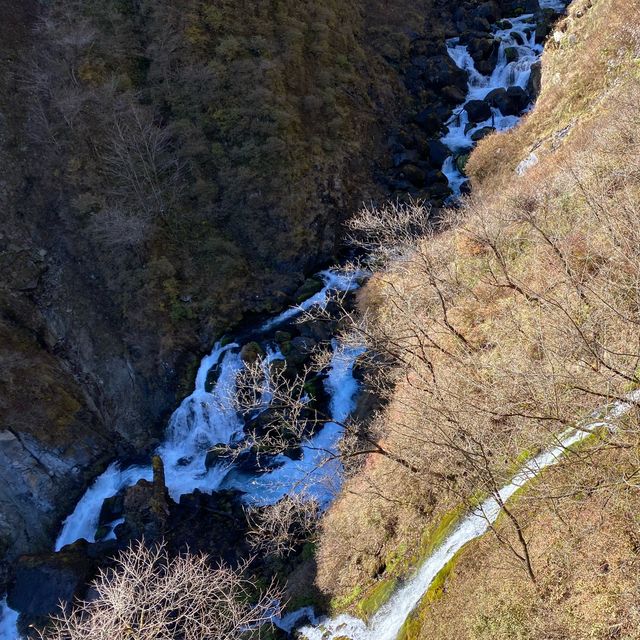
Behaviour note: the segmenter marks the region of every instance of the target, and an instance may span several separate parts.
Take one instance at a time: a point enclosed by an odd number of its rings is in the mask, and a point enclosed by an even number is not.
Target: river
[[[169,421],[164,441],[155,452],[164,460],[167,488],[174,499],[198,489],[209,492],[219,489],[238,489],[244,492],[246,501],[259,504],[271,504],[302,486],[326,507],[339,487],[327,480],[340,477],[339,462],[327,462],[342,436],[340,425],[354,409],[359,386],[353,375],[354,364],[364,348],[344,345],[333,339],[331,360],[324,385],[329,397],[329,410],[334,420],[302,445],[303,455],[297,461],[282,455],[274,460],[273,470],[267,473],[251,474],[240,472],[226,461],[206,467],[207,452],[218,443],[232,444],[242,437],[244,425],[235,408],[236,378],[243,365],[238,344],[217,345],[201,362],[192,394],[183,401]],[[485,120],[471,124],[465,107],[470,101],[481,100],[494,90],[528,86],[532,65],[539,60],[543,47],[535,42],[535,18],[531,15],[523,15],[501,23],[494,36],[500,41],[497,64],[490,77],[479,74],[466,47],[456,38],[447,41],[448,53],[457,65],[469,74],[467,97],[447,123],[448,132],[440,140],[452,151],[442,167],[454,196],[458,197],[467,178],[460,171],[459,157],[473,148],[479,131],[489,128],[502,132],[516,125],[521,115],[504,115],[495,105]],[[470,514],[436,551],[378,612],[368,626],[358,619],[342,616],[302,630],[309,640],[344,637],[360,640],[392,640],[442,567],[465,544],[483,534],[500,511],[494,498],[486,501],[478,512]],[[116,461],[90,486],[64,523],[55,544],[55,551],[81,538],[94,542],[103,501],[143,478],[151,479],[151,465],[123,467]],[[352,291],[359,286],[357,275],[330,270],[319,273],[325,284],[323,289],[300,305],[287,310],[257,327],[257,334],[272,331],[313,307],[325,307],[336,292]],[[581,431],[562,435],[557,446],[536,458],[501,491],[501,498],[506,499],[543,468],[555,463],[566,447],[589,434]],[[2,600],[0,604],[0,640],[17,640],[17,614]],[[290,629],[297,620],[312,613],[305,610],[291,615],[280,624]],[[267,361],[282,357],[275,342],[266,342]],[[566,4],[560,0],[540,0],[541,7],[562,10]],[[207,381],[213,367],[219,371],[215,384],[210,388]],[[121,521],[111,522],[107,539],[115,537],[113,530]]]

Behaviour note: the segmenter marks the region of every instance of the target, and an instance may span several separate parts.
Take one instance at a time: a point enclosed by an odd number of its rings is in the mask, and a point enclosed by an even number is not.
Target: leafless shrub
[[[286,496],[273,505],[265,507],[253,507],[248,510],[248,517],[250,525],[248,540],[253,550],[278,557],[284,557],[295,551],[298,546],[305,542],[312,540],[317,528],[319,513],[319,506],[316,500],[301,493],[297,493]]]
[[[413,200],[406,203],[397,201],[385,203],[379,207],[372,205],[364,205],[360,212],[347,223],[350,241],[353,246],[362,250],[367,254],[369,263],[378,268],[395,261],[401,260],[403,256],[414,252],[418,239],[430,236],[433,231],[433,222],[430,218],[431,212],[430,207],[422,201]]]
[[[234,569],[222,564],[212,568],[208,556],[187,554],[172,558],[163,544],[149,549],[142,543],[137,543],[118,557],[115,569],[101,572],[92,585],[95,595],[91,600],[78,602],[69,613],[65,608],[39,636],[44,640],[155,640],[162,637],[180,640],[232,640],[260,633],[259,628],[270,620],[281,594],[273,585],[256,597],[256,586],[244,575],[246,564]]]

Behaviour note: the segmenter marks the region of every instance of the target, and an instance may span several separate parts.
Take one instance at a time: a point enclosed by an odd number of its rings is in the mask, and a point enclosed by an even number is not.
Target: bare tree
[[[91,586],[95,594],[90,600],[77,602],[70,612],[65,608],[39,636],[44,640],[155,640],[159,638],[172,638],[178,640],[235,640],[246,637],[259,637],[261,628],[277,613],[277,605],[282,593],[272,585],[260,594],[253,582],[245,576],[247,562],[234,570],[223,564],[212,567],[210,559],[205,555],[185,554],[172,558],[164,545],[148,548],[140,541],[118,557],[115,569],[101,572]]]

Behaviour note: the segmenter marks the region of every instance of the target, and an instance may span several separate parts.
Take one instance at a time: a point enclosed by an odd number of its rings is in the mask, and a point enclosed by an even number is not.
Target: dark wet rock
[[[499,29],[504,30],[510,29],[514,26],[513,25],[510,21],[506,19],[502,19],[502,20],[497,21],[496,25]]]
[[[469,195],[471,192],[471,184],[469,180],[467,180],[460,185],[460,193],[463,195]]]
[[[328,342],[334,337],[337,323],[333,320],[315,319],[306,321],[298,325],[301,336],[310,338],[318,342]]]
[[[488,102],[484,100],[471,100],[466,104],[464,108],[467,113],[471,123],[477,123],[485,121],[491,117],[491,108]]]
[[[527,85],[527,93],[531,101],[534,101],[539,95],[541,88],[542,64],[539,60],[531,66],[531,73]]]
[[[124,506],[124,497],[122,493],[117,494],[104,500],[101,509],[99,519],[99,525],[106,525],[123,516]]]
[[[20,611],[22,626],[29,624],[42,625],[49,615],[59,611],[60,602],[69,603],[76,597],[84,595],[87,581],[94,576],[98,562],[102,562],[105,556],[117,550],[117,543],[113,542],[94,544],[90,544],[83,540],[66,547],[58,553],[37,554],[20,557],[15,568],[15,580],[8,594],[8,605]]]
[[[470,22],[468,23],[471,29],[472,30],[478,32],[485,32],[488,36],[491,30],[491,25],[487,19],[482,17],[477,16],[472,18]]]
[[[465,172],[466,165],[470,157],[470,153],[463,153],[455,157],[455,165],[458,170],[462,175],[466,175]]]
[[[428,155],[432,166],[440,169],[449,155],[451,155],[451,150],[439,140],[431,139],[427,141],[428,149]]]
[[[296,369],[304,365],[309,359],[313,351],[317,345],[317,341],[309,336],[298,336],[289,343],[286,351],[283,344],[282,352],[285,357],[287,366]]]
[[[521,33],[516,31],[512,31],[511,35],[513,39],[517,44],[521,46],[525,44],[524,38],[523,38]]]
[[[505,49],[505,53],[506,61],[509,63],[517,61],[519,57],[518,51],[517,47],[511,46],[513,47],[506,47]]]
[[[305,301],[320,291],[324,288],[324,282],[318,277],[312,277],[307,279],[299,289],[295,292],[294,297],[295,301],[299,304]]]
[[[427,58],[427,56],[420,59],[423,75],[426,85],[434,89],[440,89],[447,86],[456,86],[461,90],[466,91],[468,78],[467,73],[458,67],[448,54],[443,54]]]
[[[274,335],[274,339],[276,343],[281,344],[285,342],[289,342],[293,337],[291,333],[287,331],[277,330]]]
[[[416,187],[420,187],[424,186],[425,182],[425,172],[417,166],[412,164],[408,164],[402,167],[402,171],[399,177],[408,180],[412,185]]]
[[[470,55],[473,59],[477,70],[484,75],[490,75],[496,67],[499,49],[499,42],[495,39],[491,37],[472,35],[468,35],[461,38],[461,42],[467,46]]]
[[[95,541],[99,542],[104,540],[112,531],[112,527],[108,525],[100,525],[96,530],[94,535]]]
[[[415,123],[428,135],[433,135],[439,133],[443,125],[442,120],[436,115],[431,107],[428,107],[419,112],[414,119]]]
[[[499,18],[501,14],[500,8],[497,2],[489,1],[481,4],[475,8],[474,12],[476,16],[481,17],[485,19],[491,23],[495,23]]]
[[[220,363],[216,363],[211,367],[207,373],[205,381],[205,391],[211,392],[215,386],[219,378],[221,371]]]
[[[444,87],[441,91],[441,95],[446,102],[451,105],[457,105],[463,103],[466,97],[466,94],[463,90],[456,86],[451,85]]]
[[[417,150],[413,149],[405,150],[399,153],[394,154],[393,161],[394,167],[401,167],[407,164],[416,162],[420,159],[420,155]]]
[[[240,352],[240,356],[243,361],[248,364],[251,364],[264,357],[265,356],[265,352],[262,346],[257,342],[253,341],[243,345],[243,346]]]
[[[495,127],[483,127],[475,131],[471,136],[471,140],[475,142],[479,141],[491,133],[495,131]]]
[[[164,468],[162,460],[159,456],[154,456],[152,461],[153,473],[153,481],[141,479],[134,486],[126,488],[123,495],[123,515],[129,537],[139,539],[143,538],[149,542],[161,541],[167,528],[167,522],[172,501],[169,496],[164,477]]]
[[[492,91],[486,96],[485,100],[492,106],[498,108],[503,116],[515,115],[519,115],[526,109],[530,102],[530,98],[525,90],[520,87],[510,87],[507,89],[499,88]]]

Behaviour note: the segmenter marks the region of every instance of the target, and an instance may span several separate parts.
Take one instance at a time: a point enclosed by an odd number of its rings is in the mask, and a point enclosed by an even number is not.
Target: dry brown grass
[[[373,346],[397,357],[389,406],[381,422],[386,447],[421,471],[413,474],[389,460],[375,459],[348,486],[325,520],[318,558],[320,587],[347,604],[358,590],[399,571],[406,559],[419,556],[423,528],[461,502],[469,503],[507,481],[518,462],[547,445],[561,430],[638,385],[640,357],[640,125],[638,57],[640,50],[640,5],[624,0],[573,3],[558,45],[546,51],[543,93],[536,109],[515,132],[487,138],[469,162],[477,190],[451,218],[446,232],[423,239],[380,272],[361,299],[376,316],[364,329]],[[606,529],[615,524],[622,533],[639,527],[627,517],[636,493],[623,478],[638,465],[637,420],[633,418],[603,445],[592,445],[579,455],[571,455],[552,477],[570,498],[554,515],[565,529],[548,519],[555,502],[537,488],[518,504],[517,515],[529,541],[537,586],[529,580],[514,557],[490,537],[478,547],[492,550],[493,581],[477,580],[445,609],[448,597],[441,602],[442,614],[424,637],[438,637],[455,610],[470,608],[478,618],[445,637],[512,638],[632,638],[624,625],[612,631],[594,622],[614,600],[620,619],[636,620],[625,577],[592,582],[570,531],[595,518],[591,533],[580,538],[581,544],[604,548],[608,535],[621,564],[634,564],[636,551]],[[580,607],[569,597],[550,600],[545,591],[555,579],[560,593],[574,584],[572,575],[559,572],[564,563],[581,571]],[[477,622],[505,600],[509,615],[528,623],[512,631]],[[611,487],[606,504],[613,514],[624,513],[627,521],[603,516],[596,528],[597,499],[589,497],[599,482]],[[569,623],[575,606],[586,617],[588,600],[594,599],[592,632]],[[520,178],[514,168],[535,147],[540,162]],[[504,526],[503,541],[515,541],[516,529]],[[491,591],[502,578],[506,591],[494,599]],[[555,617],[548,616],[549,600],[559,610]],[[539,626],[527,622],[531,616],[539,616]],[[570,124],[565,137],[554,134]]]

